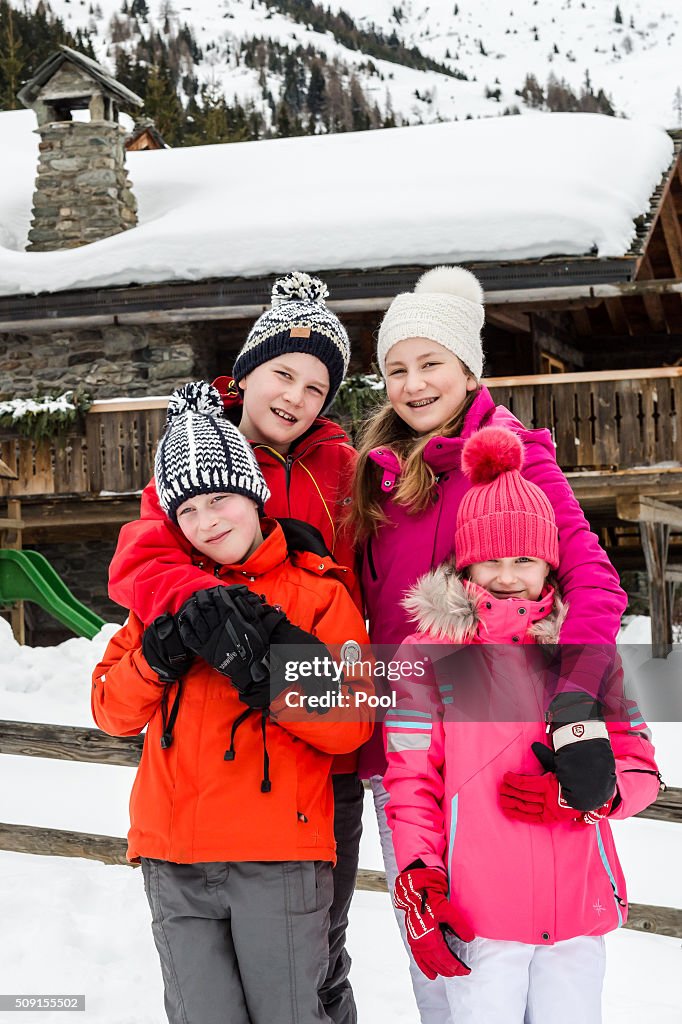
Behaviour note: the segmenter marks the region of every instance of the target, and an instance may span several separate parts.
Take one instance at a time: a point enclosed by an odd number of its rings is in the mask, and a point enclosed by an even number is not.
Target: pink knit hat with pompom
[[[523,477],[520,472],[524,459],[524,450],[520,438],[509,429],[491,426],[483,428],[471,436],[463,446],[461,468],[473,485],[463,497],[458,510],[455,537],[456,569],[460,570],[474,563],[499,558],[525,556],[543,559],[554,569],[559,565],[558,534],[553,508],[547,497],[539,487]]]

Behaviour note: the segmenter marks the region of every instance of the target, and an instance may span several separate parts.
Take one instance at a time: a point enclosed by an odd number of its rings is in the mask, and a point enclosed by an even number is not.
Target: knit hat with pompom
[[[462,452],[461,468],[472,484],[462,499],[458,509],[455,537],[456,570],[491,559],[525,556],[545,560],[553,569],[559,565],[558,532],[551,503],[540,488],[523,477],[520,471],[524,461],[524,449],[520,438],[508,428],[489,426],[477,431],[465,443]]]
[[[436,342],[456,355],[478,380],[483,372],[483,354],[480,334],[484,323],[483,290],[477,278],[464,268],[456,266],[439,266],[423,274],[417,282],[413,292],[398,294],[387,311],[379,328],[377,358],[382,374],[386,376],[386,361],[388,353],[395,344],[408,338],[425,338]]]
[[[262,314],[254,324],[243,347],[238,354],[233,369],[233,377],[238,382],[259,365],[287,353],[301,352],[316,356],[329,370],[330,390],[324,407],[331,405],[347,371],[350,358],[350,345],[347,333],[340,320],[324,303],[329,294],[327,287],[320,279],[301,272],[293,272],[275,281],[272,289],[271,308]]]
[[[223,402],[217,389],[206,381],[191,382],[174,391],[168,405],[166,428],[157,448],[155,459],[155,481],[161,507],[172,521],[177,522],[177,508],[187,500],[202,493],[231,493],[243,495],[255,501],[261,514],[270,493],[249,443],[236,427],[225,418]]]

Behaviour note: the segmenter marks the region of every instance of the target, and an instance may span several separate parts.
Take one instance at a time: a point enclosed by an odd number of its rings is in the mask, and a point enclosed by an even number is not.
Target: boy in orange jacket
[[[132,792],[128,858],[141,863],[164,980],[166,1010],[170,1024],[193,1020],[213,1024],[309,1024],[329,1021],[318,995],[328,962],[328,925],[335,855],[331,769],[333,755],[355,749],[370,735],[369,684],[354,677],[352,690],[338,681],[329,647],[367,641],[363,621],[343,585],[319,562],[315,574],[290,557],[281,525],[260,516],[269,492],[247,441],[223,416],[220,395],[208,384],[180,388],[170,402],[168,427],[157,452],[155,476],[162,508],[191,544],[196,556],[221,584],[195,593],[176,614],[161,615],[146,630],[134,613],[110,643],[93,676],[92,705],[96,724],[113,735],[134,735],[147,728],[142,757]],[[315,666],[310,676],[304,672],[303,660]]]

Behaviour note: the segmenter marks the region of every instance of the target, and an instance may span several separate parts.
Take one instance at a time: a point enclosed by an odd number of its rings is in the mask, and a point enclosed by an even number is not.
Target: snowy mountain
[[[682,6],[669,0],[654,6],[647,0],[490,0],[486,5],[467,0],[334,0],[329,7],[303,0],[195,0],[191,5],[171,0],[50,0],[51,9],[71,31],[88,29],[97,58],[114,70],[121,53],[133,55],[141,37],[181,41],[175,53],[185,99],[203,85],[231,102],[235,96],[262,113],[266,126],[276,131],[278,99],[288,90],[308,95],[312,60],[334,66],[354,106],[348,78],[354,77],[359,102],[368,110],[365,127],[378,126],[394,113],[396,123],[415,123],[498,115],[550,104],[551,109],[568,109],[584,93],[598,97],[601,89],[617,113],[647,119],[667,128],[682,125]],[[287,77],[286,53],[308,54],[307,68]],[[581,109],[605,109],[602,99],[598,107],[589,104]],[[310,124],[302,119],[301,131],[310,131]],[[383,58],[393,50],[396,61]]]

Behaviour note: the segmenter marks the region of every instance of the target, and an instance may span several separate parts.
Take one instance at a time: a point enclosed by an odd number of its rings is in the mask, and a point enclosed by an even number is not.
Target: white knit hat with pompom
[[[426,338],[436,342],[456,355],[478,380],[483,371],[483,353],[480,333],[484,323],[483,290],[479,281],[471,272],[459,266],[439,266],[423,274],[417,282],[413,292],[399,294],[390,305],[379,328],[377,358],[382,374],[386,375],[386,360],[389,350],[397,343],[408,338]]]

